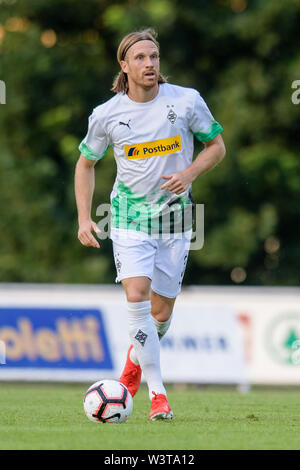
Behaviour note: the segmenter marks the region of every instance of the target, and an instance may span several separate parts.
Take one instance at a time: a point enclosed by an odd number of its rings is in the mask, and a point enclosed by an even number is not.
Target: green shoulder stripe
[[[223,131],[223,129],[221,125],[216,121],[213,121],[210,127],[207,132],[193,132],[194,136],[201,142],[208,142],[214,138]]]
[[[99,160],[103,158],[107,152],[108,150],[108,146],[106,149],[101,155],[96,154],[90,147],[83,142],[81,142],[78,148],[79,148],[79,150],[87,159],[95,161],[95,160]]]

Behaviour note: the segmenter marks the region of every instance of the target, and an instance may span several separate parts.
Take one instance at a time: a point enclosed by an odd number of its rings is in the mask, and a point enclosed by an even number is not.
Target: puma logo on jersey
[[[127,128],[131,129],[129,124],[131,120],[130,118],[128,122],[129,123],[119,122],[119,125],[123,125],[129,127]]]
[[[174,137],[153,141],[152,142],[140,143],[132,145],[124,145],[124,148],[127,159],[141,159],[172,154],[174,154],[179,151],[182,150],[181,139],[180,135]]]

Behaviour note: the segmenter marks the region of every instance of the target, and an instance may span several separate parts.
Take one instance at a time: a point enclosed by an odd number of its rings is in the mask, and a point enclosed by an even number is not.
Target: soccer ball
[[[83,404],[84,406],[84,411],[88,419],[94,422],[101,423],[122,423],[127,420],[131,413],[133,408],[133,400],[131,395],[126,386],[119,382],[114,380],[100,380],[90,386],[85,395]]]

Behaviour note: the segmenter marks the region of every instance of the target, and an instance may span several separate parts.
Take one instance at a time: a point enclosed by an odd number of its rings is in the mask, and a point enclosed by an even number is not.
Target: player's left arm
[[[166,189],[175,194],[180,194],[185,191],[192,182],[199,176],[205,173],[216,166],[225,156],[226,152],[225,145],[222,136],[219,134],[210,141],[204,143],[205,148],[195,159],[190,166],[183,171],[168,175],[162,175],[163,180],[164,179],[168,181],[161,186],[161,190]]]

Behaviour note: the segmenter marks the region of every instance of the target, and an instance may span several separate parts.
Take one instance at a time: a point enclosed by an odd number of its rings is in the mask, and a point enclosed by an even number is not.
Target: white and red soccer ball
[[[133,399],[127,387],[115,380],[100,380],[90,386],[85,395],[83,404],[84,406],[84,411],[88,419],[94,422],[101,423],[122,423],[127,420],[131,413],[133,408]]]

